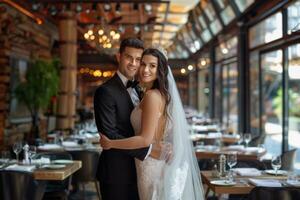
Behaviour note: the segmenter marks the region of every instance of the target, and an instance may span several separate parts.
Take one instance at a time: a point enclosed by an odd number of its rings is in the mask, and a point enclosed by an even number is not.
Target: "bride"
[[[104,149],[116,148],[114,149],[133,149],[146,147],[154,143],[164,143],[162,151],[159,160],[149,157],[143,161],[135,160],[137,172],[139,196],[141,200],[200,200],[204,199],[200,173],[195,155],[192,149],[192,145],[189,139],[187,125],[183,109],[174,78],[168,64],[166,52],[161,48],[147,48],[143,53],[139,71],[139,78],[141,86],[145,89],[143,100],[140,103],[131,113],[131,120],[136,136],[124,139],[114,140],[110,140],[102,133],[100,143]],[[169,156],[168,155],[172,148],[172,158],[166,162]]]

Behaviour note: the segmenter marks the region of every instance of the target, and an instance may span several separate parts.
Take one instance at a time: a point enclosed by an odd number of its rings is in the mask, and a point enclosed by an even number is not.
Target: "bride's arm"
[[[133,149],[145,147],[149,146],[152,142],[158,123],[159,117],[158,113],[160,112],[161,98],[162,98],[160,94],[160,93],[150,90],[145,95],[143,101],[142,110],[142,114],[141,131],[139,135],[128,138],[115,140],[110,140],[104,136],[103,135],[101,141],[100,139],[101,146],[105,149],[113,148],[120,149]]]

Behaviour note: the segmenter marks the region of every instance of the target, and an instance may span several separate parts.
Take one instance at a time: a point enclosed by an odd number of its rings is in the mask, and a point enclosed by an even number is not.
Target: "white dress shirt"
[[[135,89],[131,87],[127,88],[127,90],[134,105],[135,106],[137,106],[140,102],[138,95]],[[121,80],[125,87],[126,87],[128,81],[127,77],[125,77],[118,69],[117,74]],[[145,158],[146,159],[147,159],[151,152],[152,148],[152,144],[151,143],[147,154]]]

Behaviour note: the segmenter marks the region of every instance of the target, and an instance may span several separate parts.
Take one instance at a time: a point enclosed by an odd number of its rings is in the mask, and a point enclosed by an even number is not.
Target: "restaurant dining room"
[[[0,0],[0,200],[83,200],[300,200],[300,0]]]

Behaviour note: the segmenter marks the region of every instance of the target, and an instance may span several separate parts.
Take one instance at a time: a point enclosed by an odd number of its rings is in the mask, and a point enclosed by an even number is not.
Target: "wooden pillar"
[[[60,73],[60,83],[58,100],[57,123],[57,129],[66,130],[73,129],[75,120],[76,112],[76,88],[77,66],[77,22],[74,13],[69,10],[61,15],[59,26],[60,48],[60,54],[61,58],[62,66]]]
[[[9,60],[9,56],[7,55],[7,51],[4,44],[2,40],[2,38],[0,38],[0,65],[0,151],[2,147],[3,147],[5,138],[4,132],[6,125],[6,118],[7,120],[9,105],[8,107],[9,97],[9,87],[10,75]]]

